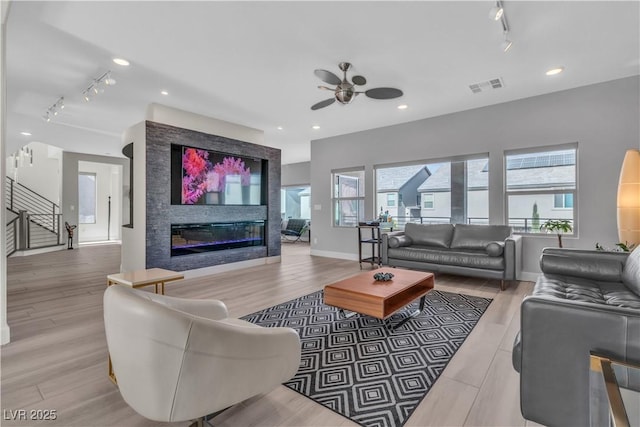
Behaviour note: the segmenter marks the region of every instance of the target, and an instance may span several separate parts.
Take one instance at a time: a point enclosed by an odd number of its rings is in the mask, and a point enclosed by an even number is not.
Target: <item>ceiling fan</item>
[[[402,91],[398,89],[385,87],[370,89],[363,92],[356,90],[355,86],[364,86],[367,82],[366,78],[360,75],[353,76],[350,83],[347,79],[347,71],[351,68],[351,64],[347,62],[341,62],[339,65],[340,70],[344,72],[342,81],[337,75],[329,71],[321,69],[315,69],[314,74],[324,82],[336,86],[334,89],[326,86],[318,86],[318,88],[335,92],[333,97],[319,102],[310,107],[314,111],[328,106],[332,104],[337,100],[340,104],[348,104],[352,102],[358,94],[364,93],[368,97],[375,99],[391,99],[399,97],[403,95]]]

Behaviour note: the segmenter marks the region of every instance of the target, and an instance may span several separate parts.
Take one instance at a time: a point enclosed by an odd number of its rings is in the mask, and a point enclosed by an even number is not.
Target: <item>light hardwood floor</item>
[[[45,254],[8,259],[8,319],[11,330],[11,342],[1,348],[1,391],[3,415],[2,425],[117,426],[185,426],[190,423],[157,423],[144,419],[129,408],[107,376],[107,351],[103,325],[102,300],[107,274],[118,272],[120,263],[120,245],[88,246]],[[520,416],[518,375],[511,366],[511,345],[519,327],[519,307],[523,297],[531,292],[533,283],[520,282],[501,292],[498,281],[443,275],[437,275],[436,289],[494,298],[487,311],[405,426],[531,426]],[[166,294],[180,297],[221,299],[227,304],[231,316],[238,317],[320,289],[326,284],[360,272],[358,262],[310,256],[308,243],[283,244],[282,262],[166,284]],[[214,424],[221,427],[254,426],[356,426],[351,421],[280,385],[272,392],[247,400],[215,418]],[[57,410],[57,421],[9,421],[11,411],[39,409]]]

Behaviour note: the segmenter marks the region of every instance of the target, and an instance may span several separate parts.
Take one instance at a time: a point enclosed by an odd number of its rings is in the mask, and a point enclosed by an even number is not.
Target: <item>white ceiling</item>
[[[7,154],[34,140],[75,152],[121,156],[121,131],[144,119],[147,105],[154,102],[264,130],[265,144],[282,149],[283,164],[310,160],[310,140],[420,119],[640,74],[640,2],[506,1],[505,9],[514,46],[507,54],[501,52],[502,27],[487,17],[492,1],[332,2],[205,2],[166,1],[114,2],[72,1],[12,2],[9,12],[6,43],[7,107]],[[335,105],[313,112],[309,106],[332,95],[316,87],[322,83],[312,72],[318,67],[339,74],[337,63],[349,60],[354,66],[354,74],[362,74],[369,80],[364,89],[387,86],[403,89],[405,96],[394,100],[376,100],[360,96],[350,106]],[[109,69],[118,84],[88,104],[80,96],[91,81]],[[474,95],[467,85],[499,77],[504,80],[504,88]],[[49,124],[41,117],[60,96],[64,96],[66,108]],[[546,69],[564,65],[565,73],[552,77],[545,76]],[[111,61],[115,56],[129,59],[131,67],[120,67]],[[395,108],[402,102],[410,107],[402,111]],[[24,130],[33,133],[29,138],[20,134]],[[170,96],[159,94],[164,88]]]

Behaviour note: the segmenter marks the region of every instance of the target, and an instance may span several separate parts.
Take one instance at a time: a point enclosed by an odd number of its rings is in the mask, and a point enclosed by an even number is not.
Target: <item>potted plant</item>
[[[549,219],[543,223],[540,227],[540,231],[552,232],[556,232],[558,239],[559,247],[562,248],[562,239],[561,235],[564,233],[568,233],[572,231],[572,226],[570,220],[565,220]]]

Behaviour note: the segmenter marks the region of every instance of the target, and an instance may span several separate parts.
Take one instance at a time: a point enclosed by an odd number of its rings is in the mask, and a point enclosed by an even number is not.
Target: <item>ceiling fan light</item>
[[[110,75],[104,82],[106,85],[111,86],[115,85],[117,83],[115,79],[113,79]]]
[[[336,91],[335,96],[337,101],[343,104],[348,104],[352,102],[355,97],[355,93],[352,89],[348,88],[349,89],[343,89]]]

